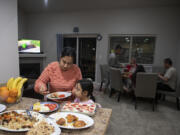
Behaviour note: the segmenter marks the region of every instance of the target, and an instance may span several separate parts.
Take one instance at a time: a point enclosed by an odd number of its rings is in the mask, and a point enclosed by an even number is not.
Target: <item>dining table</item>
[[[61,135],[105,135],[105,133],[107,129],[110,119],[112,113],[112,109],[108,108],[97,108],[95,115],[93,116],[92,117],[94,121],[94,125],[93,126],[86,129],[78,130],[74,130],[62,129],[61,127]],[[20,102],[15,104],[11,104],[7,105],[7,107],[6,111],[15,110],[21,110],[30,109],[30,108],[34,103],[39,102],[42,100],[31,98],[23,97]],[[26,132],[21,132],[17,133],[13,132],[9,132],[0,130],[0,135],[26,135]],[[46,114],[49,115],[55,113],[55,112],[54,112]],[[56,112],[60,112],[60,110],[59,108]],[[61,104],[60,105],[61,107]]]

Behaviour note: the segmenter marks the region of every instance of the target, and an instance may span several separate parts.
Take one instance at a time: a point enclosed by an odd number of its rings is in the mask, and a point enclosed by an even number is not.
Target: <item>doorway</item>
[[[76,59],[74,63],[76,63],[80,68],[84,79],[85,78],[90,78],[94,81],[95,81],[96,57],[96,35],[78,35],[64,35],[63,38],[63,47],[71,47],[75,49],[76,51]]]

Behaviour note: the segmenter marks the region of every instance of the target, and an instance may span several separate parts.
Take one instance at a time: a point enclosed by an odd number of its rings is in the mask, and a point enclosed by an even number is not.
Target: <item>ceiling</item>
[[[110,9],[125,8],[129,8],[148,7],[154,7],[173,6],[180,6],[180,0],[18,0],[18,6],[26,12],[31,13],[48,12],[67,11],[76,11],[85,10],[104,9]]]

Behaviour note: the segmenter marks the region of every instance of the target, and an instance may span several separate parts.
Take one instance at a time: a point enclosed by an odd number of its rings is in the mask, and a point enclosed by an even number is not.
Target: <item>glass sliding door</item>
[[[76,51],[77,49],[77,38],[73,37],[65,37],[63,40],[63,47],[71,47],[75,49]],[[76,65],[77,63],[77,61],[75,57],[74,62]]]
[[[94,80],[95,80],[95,75],[96,59],[96,38],[79,38],[79,66],[81,69],[81,73],[82,71],[83,78],[90,78]]]
[[[72,36],[71,34],[71,37],[65,36],[64,35],[63,43],[63,47],[71,47],[75,49],[76,51],[76,59],[75,63],[80,67],[83,77],[84,78],[92,78],[90,79],[95,80],[95,76],[96,62],[96,37],[88,37],[87,34],[84,38],[84,36],[79,36],[77,37],[76,35]]]

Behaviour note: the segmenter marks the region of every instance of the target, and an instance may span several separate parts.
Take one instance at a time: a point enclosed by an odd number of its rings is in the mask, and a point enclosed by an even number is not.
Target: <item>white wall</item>
[[[56,33],[72,33],[73,26],[79,26],[81,33],[101,33],[103,36],[103,41],[98,42],[97,49],[97,59],[96,57],[97,65],[96,70],[98,71],[96,75],[96,81],[100,82],[99,64],[107,63],[108,39],[108,34],[155,34],[157,37],[155,55],[154,65],[159,66],[162,64],[162,60],[166,57],[171,57],[175,62],[176,58],[176,50],[178,39],[178,30],[180,22],[179,18],[180,14],[179,8],[141,8],[139,9],[124,9],[116,10],[94,11],[70,12],[61,13],[31,14],[27,15],[27,37],[36,39],[40,39],[42,42],[43,51],[47,54],[46,64],[52,61],[56,60]]]
[[[0,83],[2,83],[6,82],[9,78],[13,76],[15,77],[19,75],[19,62],[18,55],[17,40],[18,36],[17,23],[17,0],[0,0],[0,41]]]

